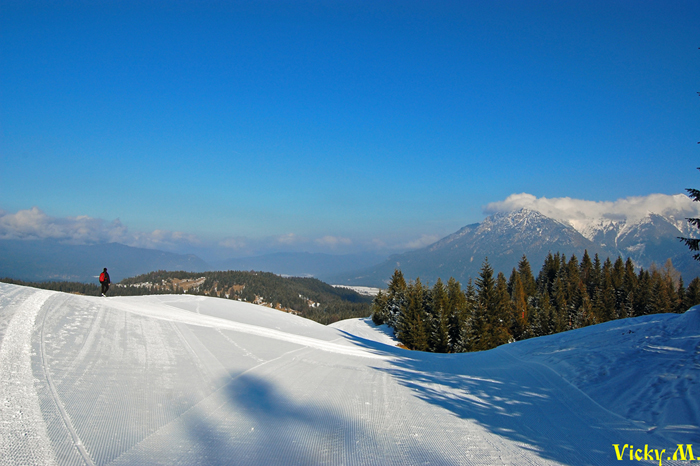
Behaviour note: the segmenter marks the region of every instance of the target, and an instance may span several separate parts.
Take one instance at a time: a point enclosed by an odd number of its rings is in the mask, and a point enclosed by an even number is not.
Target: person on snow
[[[99,277],[99,281],[101,284],[101,293],[103,297],[106,297],[106,292],[108,291],[110,283],[111,283],[109,275],[107,271],[107,268],[104,268],[103,272],[101,273]]]

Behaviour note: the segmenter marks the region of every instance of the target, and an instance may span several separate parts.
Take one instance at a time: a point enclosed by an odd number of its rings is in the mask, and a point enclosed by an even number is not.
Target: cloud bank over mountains
[[[687,196],[683,194],[670,195],[660,194],[652,194],[647,196],[629,197],[612,201],[590,201],[566,197],[556,198],[538,197],[525,193],[511,195],[503,201],[494,202],[487,205],[484,209],[484,213],[488,215],[498,212],[510,212],[524,208],[537,211],[549,217],[571,225],[578,230],[582,229],[591,224],[605,221],[617,221],[636,222],[644,218],[651,212],[684,221],[685,217],[700,217],[700,203],[695,203]]]
[[[85,216],[59,218],[48,215],[37,207],[33,208],[12,213],[0,210],[0,240],[54,240],[67,244],[80,245],[117,242],[128,246],[188,253],[190,249],[199,249],[214,248],[240,255],[250,255],[262,252],[303,248],[311,248],[333,252],[344,252],[343,247],[351,247],[355,244],[349,237],[326,235],[315,238],[289,233],[262,238],[230,237],[215,241],[207,241],[194,234],[157,229],[151,232],[130,231],[118,218],[110,222],[102,219]]]
[[[197,236],[177,231],[157,230],[150,232],[131,232],[119,219],[109,222],[102,219],[83,216],[61,218],[49,216],[37,207],[26,210],[21,210],[14,214],[0,210],[0,239],[42,240],[51,239],[70,244],[89,244],[117,242],[130,246],[157,249],[155,248],[173,249],[181,245],[197,245],[201,243]]]
[[[42,240],[49,239],[68,244],[89,244],[117,242],[128,246],[188,253],[198,250],[219,251],[215,254],[243,256],[285,251],[325,252],[341,254],[360,251],[405,251],[425,247],[439,240],[441,235],[424,233],[420,237],[359,239],[340,235],[321,235],[314,237],[289,233],[260,238],[251,238],[240,236],[205,240],[194,234],[183,232],[158,229],[150,232],[131,231],[118,219],[110,221],[83,215],[61,218],[48,215],[37,207],[13,213],[0,210],[0,239]],[[491,203],[483,207],[484,214],[488,215],[498,212],[509,212],[525,208],[538,211],[547,216],[568,224],[580,231],[593,224],[614,221],[634,222],[644,218],[651,212],[675,219],[677,224],[685,224],[686,217],[700,217],[700,205],[683,194],[672,195],[658,194],[620,199],[613,201],[591,201],[566,197],[558,198],[537,197],[527,193],[509,195],[505,200]]]

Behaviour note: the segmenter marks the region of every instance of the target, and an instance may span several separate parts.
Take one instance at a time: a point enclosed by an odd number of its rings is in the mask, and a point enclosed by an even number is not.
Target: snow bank
[[[644,422],[647,429],[670,438],[682,437],[691,442],[700,442],[700,324],[700,305],[682,314],[659,314],[615,321],[547,337],[525,341],[508,347],[508,351],[519,358],[545,365],[588,395],[603,407],[626,418]]]

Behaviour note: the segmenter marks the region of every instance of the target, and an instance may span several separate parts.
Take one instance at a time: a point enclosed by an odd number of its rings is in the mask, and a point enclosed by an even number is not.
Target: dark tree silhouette
[[[694,238],[689,238],[679,237],[680,241],[686,244],[691,251],[700,251],[700,239]],[[700,190],[689,188],[686,190],[690,198],[694,201],[700,201]],[[700,218],[687,218],[687,221],[692,225],[699,229],[700,229]],[[700,261],[700,252],[693,255],[694,259]],[[698,92],[699,97],[700,96],[700,92]],[[700,141],[697,143],[700,144]],[[697,168],[700,170],[700,167]]]
[[[700,251],[700,239],[696,238],[692,238],[678,237],[682,242],[686,244],[691,251]],[[685,189],[688,193],[688,195],[692,200],[697,202],[700,201],[700,190],[692,188]],[[700,218],[687,218],[687,221],[696,228],[700,229]],[[700,262],[700,253],[696,253],[693,257]],[[700,170],[700,166],[698,169]]]

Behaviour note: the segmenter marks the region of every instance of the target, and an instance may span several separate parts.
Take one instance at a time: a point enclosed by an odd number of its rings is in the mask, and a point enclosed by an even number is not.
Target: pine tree
[[[644,270],[640,270],[638,277],[636,290],[634,293],[633,301],[634,317],[650,314],[650,310],[649,305],[651,297],[651,285],[652,287],[651,277],[648,271]]]
[[[427,351],[433,352],[431,345],[432,328],[436,323],[438,309],[434,306],[432,289],[427,285],[423,285],[423,290],[421,304],[423,323],[425,329],[427,341]]]
[[[625,268],[622,285],[622,293],[624,296],[623,313],[619,316],[622,318],[633,317],[635,316],[634,305],[634,299],[638,284],[638,278],[635,272],[632,260],[628,258],[625,263]]]
[[[415,283],[410,283],[406,290],[407,304],[406,311],[402,313],[399,322],[397,337],[402,344],[413,350],[424,351],[428,351],[428,337],[425,324],[426,318],[424,307],[423,296],[424,290],[419,278],[417,278]]]
[[[520,278],[520,274],[513,268],[512,278],[513,276],[512,294],[511,292],[512,308],[513,312],[511,318],[510,332],[515,340],[520,340],[526,338],[529,315],[528,303],[527,298],[523,284]]]
[[[545,259],[543,266],[536,281],[537,283],[538,291],[542,294],[546,292],[551,295],[552,293],[552,287],[561,264],[561,258],[559,253],[552,255],[550,251]]]
[[[531,268],[530,264],[525,255],[521,259],[518,264],[518,273],[522,282],[524,291],[527,299],[534,297],[537,291],[537,285],[533,274]]]
[[[494,297],[495,299],[493,310],[490,316],[490,328],[491,338],[490,347],[496,347],[514,341],[509,329],[511,325],[511,317],[513,313],[511,300],[507,288],[507,282],[503,273],[499,273],[496,280],[496,285]]]
[[[592,305],[585,286],[583,282],[579,282],[577,294],[580,297],[578,306],[576,310],[573,322],[573,328],[580,328],[595,324],[595,320],[593,316]]]
[[[509,277],[507,285],[508,288],[508,292],[512,299],[515,286],[516,274],[517,276],[517,269],[513,268]]]
[[[618,256],[612,267],[611,273],[612,279],[612,284],[615,296],[615,318],[622,318],[626,316],[626,313],[624,307],[626,296],[623,285],[625,276],[625,266],[622,258]]]
[[[593,266],[591,276],[590,281],[591,279],[592,289],[594,290],[597,288],[601,288],[603,276],[602,272],[601,263],[600,259],[597,253],[594,255]]]
[[[695,252],[700,251],[700,239],[694,238],[679,237],[679,240],[685,244],[690,250]],[[700,190],[691,188],[687,188],[688,196],[695,202],[700,201]],[[700,218],[687,218],[688,223],[698,229],[700,229]],[[700,252],[693,255],[694,259],[700,261]],[[697,168],[700,170],[700,167]]]
[[[681,274],[674,266],[671,258],[668,258],[664,264],[664,265],[660,271],[665,279],[671,281],[674,286],[677,286],[678,282],[681,278]]]
[[[431,309],[431,320],[429,346],[430,351],[441,353],[446,353],[450,351],[450,337],[448,301],[448,297],[447,290],[439,277],[432,290],[431,295],[432,302]]]
[[[535,337],[548,335],[554,333],[554,313],[549,294],[545,291],[544,295],[539,293],[534,297],[533,316],[530,328],[530,333]]]
[[[413,317],[413,337],[412,335],[413,342],[412,349],[420,351],[428,351],[428,330],[426,326],[426,317],[424,295],[425,290],[418,277],[414,286],[414,291],[409,296],[409,312]]]
[[[569,281],[569,298],[567,303],[568,325],[568,329],[574,329],[589,325],[585,322],[588,312],[587,304],[590,308],[590,305],[585,287],[579,279],[577,274],[574,278],[568,277]],[[583,314],[586,314],[585,318]]]
[[[371,316],[375,325],[381,325],[387,322],[389,317],[388,310],[388,295],[384,293],[380,290],[373,300],[371,311],[372,310]]]
[[[580,265],[576,256],[573,253],[566,267],[566,273],[568,289],[568,296],[569,300],[577,291],[578,286],[581,281],[580,272]]]
[[[669,303],[668,312],[677,312],[679,305],[679,301],[678,290],[673,280],[669,276],[664,276],[663,280],[666,286],[666,290],[668,297]]]
[[[602,275],[602,283],[597,289],[594,297],[593,304],[594,313],[598,322],[605,322],[617,318],[616,313],[616,305],[615,292],[613,287],[612,272],[612,264],[607,259],[601,273]]]
[[[585,286],[586,286],[589,297],[594,295],[595,290],[594,277],[594,267],[590,257],[587,250],[585,250],[580,265],[580,277]]]
[[[651,275],[651,294],[648,307],[648,314],[667,313],[671,312],[672,307],[671,300],[668,291],[668,283],[658,270],[654,270]]]
[[[552,302],[554,313],[554,333],[562,332],[569,329],[569,318],[567,305],[566,292],[567,287],[561,274],[558,273],[554,281],[552,288]]]
[[[683,307],[685,310],[689,309],[694,306],[700,304],[700,278],[696,277],[689,284],[686,290]]]
[[[685,300],[685,293],[686,295],[684,284],[682,277],[680,277],[676,294],[676,304],[675,308],[673,312],[679,313],[683,313],[687,310],[684,306]]]
[[[618,256],[615,262],[612,266],[612,272],[613,287],[616,289],[621,289],[624,278],[625,266],[621,256]],[[609,257],[605,262],[610,262]]]
[[[493,275],[493,270],[490,265],[487,258],[485,258],[479,275],[475,282],[476,286],[476,302],[470,325],[469,338],[468,346],[470,351],[479,351],[492,348],[491,337],[490,318],[496,303],[496,285]]]
[[[462,292],[460,285],[453,277],[448,282],[449,331],[451,347],[451,352],[461,352],[470,351],[470,338],[471,324],[476,301],[476,292],[471,279],[468,281],[466,292]]]
[[[614,263],[608,257],[602,263],[598,255],[592,261],[586,250],[580,264],[574,254],[568,261],[561,253],[548,254],[535,281],[525,255],[507,279],[500,271],[496,278],[487,257],[483,262],[479,275],[474,282],[470,278],[465,292],[452,276],[446,285],[439,279],[431,289],[417,280],[407,285],[401,271],[395,270],[387,291],[378,293],[372,304],[372,318],[377,323],[385,322],[391,325],[400,341],[411,349],[438,352],[483,351],[511,341],[555,333],[611,320],[655,313],[682,312],[695,305],[700,305],[700,278],[693,279],[686,289],[680,275],[669,260],[662,269],[653,264],[648,271],[641,269],[637,275],[633,262],[617,257]],[[269,302],[283,302],[271,292]]]
[[[404,312],[407,306],[406,295],[407,284],[401,271],[396,269],[390,281],[387,293],[388,293],[386,311],[387,318],[386,323],[397,332],[401,314]]]

